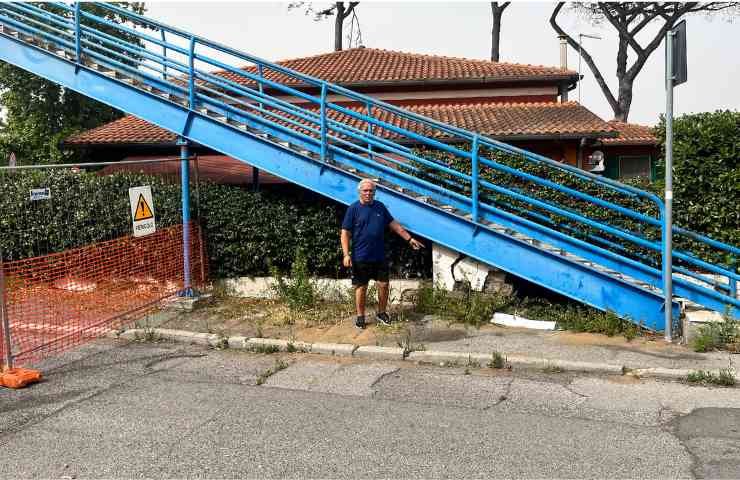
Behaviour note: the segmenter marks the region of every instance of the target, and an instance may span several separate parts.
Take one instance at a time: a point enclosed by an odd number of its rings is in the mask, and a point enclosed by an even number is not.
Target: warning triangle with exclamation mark
[[[142,193],[141,195],[140,193],[134,217],[134,221],[138,221],[145,220],[153,218],[153,214]]]

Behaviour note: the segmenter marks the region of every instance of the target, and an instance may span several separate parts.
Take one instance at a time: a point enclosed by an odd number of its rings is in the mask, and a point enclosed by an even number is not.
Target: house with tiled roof
[[[657,140],[648,127],[603,120],[580,104],[568,100],[568,92],[576,86],[579,74],[566,68],[506,63],[416,54],[368,48],[353,49],[276,62],[282,66],[331,82],[444,123],[479,133],[584,169],[592,169],[591,156],[598,149],[606,155],[606,175],[616,178],[650,174],[657,151]],[[64,140],[65,147],[83,149],[91,159],[133,159],[177,154],[176,135],[132,116],[125,117]],[[218,181],[225,183],[251,183],[257,172],[215,152],[196,147],[202,165],[208,165],[213,173],[206,176],[212,179],[221,164],[229,174],[218,175]],[[308,94],[319,94],[314,88],[276,71],[260,72],[268,80],[281,83]],[[214,72],[227,80],[255,88],[256,84],[247,77],[228,72]],[[311,109],[302,98],[269,91],[269,86],[264,86],[265,92],[283,100]],[[359,111],[366,107],[341,97],[330,95],[327,100]],[[415,126],[403,118],[379,119],[414,131]],[[444,132],[438,132],[438,140],[451,143],[457,140]],[[260,175],[260,182],[280,182],[273,177]],[[256,73],[256,67],[246,65],[245,70]],[[377,132],[392,138],[394,132]],[[348,116],[341,121],[348,122],[354,120]]]

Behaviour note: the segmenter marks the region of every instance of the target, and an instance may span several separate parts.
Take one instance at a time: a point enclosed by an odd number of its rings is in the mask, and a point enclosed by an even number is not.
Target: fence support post
[[[477,134],[474,134],[471,151],[472,161],[472,180],[471,197],[472,201],[471,216],[471,220],[474,224],[478,222],[479,196],[479,157],[478,153],[479,145],[479,138]]]
[[[3,346],[4,354],[3,363],[1,371],[11,370],[13,367],[13,363],[11,333],[6,306],[6,292],[5,287],[4,264],[2,250],[0,250],[0,316],[3,338]]]
[[[182,218],[183,230],[182,236],[183,240],[183,290],[179,291],[177,296],[186,297],[191,297],[195,296],[192,288],[190,256],[191,251],[190,230],[190,194],[189,187],[190,183],[189,178],[189,142],[187,139],[180,137],[177,143],[180,147],[181,169]]]

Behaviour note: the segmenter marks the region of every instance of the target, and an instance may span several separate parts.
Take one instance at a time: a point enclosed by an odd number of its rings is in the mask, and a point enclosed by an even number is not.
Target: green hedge
[[[673,171],[674,177],[674,215],[676,224],[691,230],[705,234],[717,240],[740,247],[740,111],[717,111],[684,115],[674,119],[673,129],[674,133]],[[665,161],[664,156],[658,161],[659,181],[654,185],[658,191],[662,191],[664,186]],[[665,122],[663,118],[656,130],[662,145],[665,145]]]
[[[718,112],[708,114],[688,115],[677,119],[675,125],[675,181],[675,224],[732,245],[740,245],[740,138],[740,112]],[[660,228],[567,194],[491,167],[480,166],[480,179],[564,210],[659,243],[661,239]],[[482,186],[479,193],[485,203],[622,255],[659,267],[661,261],[659,251],[643,247],[542,208]],[[583,180],[568,172],[527,160],[521,156],[481,148],[480,155],[501,164],[556,183],[644,214],[659,220],[659,208],[651,201],[618,193],[600,185]],[[720,250],[678,234],[675,238],[676,248],[708,261],[729,266],[732,261],[731,256]],[[459,193],[470,196],[471,183],[415,162],[408,171]],[[418,149],[414,152],[419,156],[469,175],[471,171],[470,161],[438,150]],[[635,179],[625,183],[656,193],[662,199],[662,183],[651,183],[646,179]],[[464,145],[456,145],[463,150],[469,149]]]
[[[204,229],[211,277],[251,276],[268,275],[271,267],[288,272],[298,250],[306,254],[310,271],[315,275],[345,276],[349,273],[341,268],[340,226],[346,207],[296,187],[283,187],[276,190],[256,193],[237,187],[203,183],[199,187],[200,199],[199,205],[192,188],[193,218],[200,210],[200,219]],[[161,228],[180,223],[180,185],[162,177],[125,173],[103,176],[92,173],[77,173],[67,170],[47,170],[0,174],[0,247],[6,259],[28,258],[131,234],[128,189],[133,186],[152,185],[157,225]],[[394,275],[405,277],[429,276],[431,271],[431,249],[421,254],[412,251],[396,235],[388,235],[388,255]],[[47,187],[52,191],[52,201],[29,202],[29,189]]]

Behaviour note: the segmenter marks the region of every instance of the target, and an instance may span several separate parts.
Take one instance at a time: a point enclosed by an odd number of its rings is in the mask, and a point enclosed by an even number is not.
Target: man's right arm
[[[340,239],[341,237],[341,243],[343,254],[343,265],[348,268],[352,266],[350,254],[350,247],[351,231],[344,229],[342,229]]]

